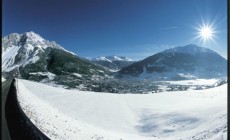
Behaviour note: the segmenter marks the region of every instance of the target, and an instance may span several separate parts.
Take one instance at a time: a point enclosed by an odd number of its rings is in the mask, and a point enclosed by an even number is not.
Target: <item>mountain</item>
[[[63,50],[67,52],[64,48],[54,42],[55,41],[50,42],[44,39],[39,35],[33,32],[27,32],[23,34],[21,34],[13,33],[9,35],[2,38],[2,70],[7,72],[12,70],[16,68],[17,67],[24,66],[30,63],[34,63],[39,60],[40,57],[42,57],[42,54],[47,53],[47,50],[54,49],[58,49]]]
[[[227,60],[215,52],[210,49],[191,44],[192,45],[188,45],[179,47],[171,48],[153,55],[141,61],[135,63],[119,71],[119,77],[134,77],[142,79],[163,80],[181,80],[185,79],[208,78],[212,78],[227,77]]]
[[[33,32],[25,32],[27,33],[20,34],[14,33],[9,35],[2,38],[2,75],[7,78],[10,77],[17,77],[25,79],[53,84],[63,85],[67,87],[74,88],[78,87],[85,88],[90,88],[91,84],[96,81],[110,76],[110,72],[101,66],[96,65],[90,62],[79,57],[75,54],[66,50],[55,42],[51,42],[46,40],[39,35]]]
[[[110,69],[110,70],[115,71],[117,71],[132,64],[133,63],[135,62],[131,59],[123,56],[119,56],[113,55],[114,56],[98,57],[91,60],[91,61],[98,64]]]
[[[227,74],[227,60],[215,52],[207,48],[203,48],[195,45],[190,45],[169,49],[158,53],[138,62],[135,62],[125,57],[115,56],[100,57],[90,60],[80,57],[73,53],[66,50],[55,42],[46,40],[39,35],[33,32],[25,32],[27,33],[20,34],[14,33],[4,37],[2,37],[2,76],[5,78],[9,78],[16,77],[29,80],[36,81],[57,86],[63,86],[67,88],[77,88],[83,90],[102,92],[125,93],[132,91],[132,93],[140,92],[146,90],[156,90],[158,86],[149,85],[146,79],[155,80],[177,80],[203,78],[225,78]],[[120,69],[117,73],[113,73]]]

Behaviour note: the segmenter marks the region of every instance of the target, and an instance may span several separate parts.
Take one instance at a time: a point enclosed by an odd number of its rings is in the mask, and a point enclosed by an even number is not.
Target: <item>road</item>
[[[49,140],[49,138],[40,131],[29,119],[25,114],[21,108],[17,99],[17,90],[15,86],[15,80],[8,80],[2,83],[2,114],[2,139],[5,140]]]
[[[10,134],[8,129],[7,122],[5,116],[5,105],[6,101],[10,86],[12,82],[12,78],[11,80],[7,80],[3,82],[2,83],[2,90],[1,95],[2,93],[1,97],[2,96],[1,112],[2,116],[1,115],[2,121],[1,119],[2,123],[1,129],[2,131],[2,140],[11,140]]]

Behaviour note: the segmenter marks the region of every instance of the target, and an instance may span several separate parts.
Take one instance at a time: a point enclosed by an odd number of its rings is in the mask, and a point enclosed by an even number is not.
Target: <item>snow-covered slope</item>
[[[205,90],[166,92],[155,94],[117,94],[86,92],[52,87],[39,83],[32,82],[24,80],[18,80],[18,85],[17,83],[19,102],[23,109],[35,124],[40,129],[49,137],[53,139],[75,139],[88,140],[92,139],[107,140],[113,139],[120,140],[122,139],[127,140],[188,140],[186,139],[195,140],[200,139],[217,140],[227,140],[227,85]]]

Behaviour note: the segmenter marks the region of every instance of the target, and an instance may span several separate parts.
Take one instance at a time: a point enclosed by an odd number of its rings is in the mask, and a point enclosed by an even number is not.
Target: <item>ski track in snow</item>
[[[18,80],[18,98],[21,106],[25,112],[35,125],[45,134],[52,139],[72,139],[89,140],[93,139],[100,140],[171,140],[199,140],[203,139],[212,140],[227,140],[227,84],[218,87],[204,90],[184,91],[165,92],[153,94],[121,94],[99,93],[83,91],[71,90],[48,86],[44,84],[23,80]]]

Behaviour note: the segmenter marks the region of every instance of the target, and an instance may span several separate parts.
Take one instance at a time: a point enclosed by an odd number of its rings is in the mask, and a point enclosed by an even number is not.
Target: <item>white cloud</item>
[[[165,30],[176,29],[180,27],[174,26],[172,27],[167,27],[161,28],[159,29]]]

